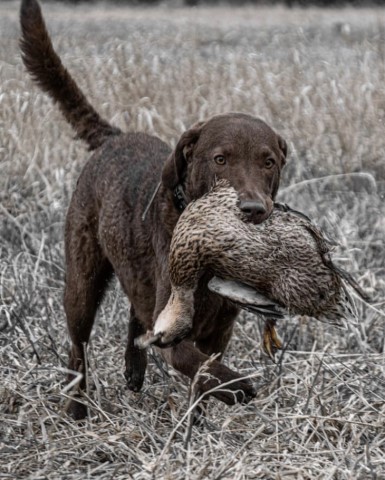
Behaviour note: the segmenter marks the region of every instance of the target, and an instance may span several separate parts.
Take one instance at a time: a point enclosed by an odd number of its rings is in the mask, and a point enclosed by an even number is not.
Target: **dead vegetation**
[[[282,321],[280,329],[286,348],[275,364],[259,354],[260,325],[254,316],[242,315],[225,361],[246,375],[251,375],[259,389],[258,398],[246,406],[227,407],[211,400],[205,427],[192,427],[191,407],[196,400],[188,383],[162,364],[153,352],[143,392],[134,395],[126,389],[123,374],[123,357],[129,305],[116,284],[101,309],[89,349],[91,379],[88,402],[91,416],[85,425],[77,425],[63,413],[68,394],[64,381],[68,343],[62,306],[63,272],[63,220],[72,188],[88,155],[49,100],[27,79],[18,54],[17,1],[0,5],[0,199],[1,242],[0,251],[0,478],[37,479],[253,479],[379,479],[385,477],[385,382],[384,373],[385,269],[384,222],[385,18],[382,10],[356,10],[214,9],[140,9],[132,10],[115,7],[45,5],[45,13],[54,42],[69,69],[99,110],[119,127],[155,133],[172,144],[190,123],[218,112],[231,110],[251,112],[265,118],[289,141],[291,153],[280,199],[304,210],[341,243],[336,257],[374,297],[373,306],[358,304],[360,322],[344,331],[305,318]],[[314,182],[313,177],[366,171],[374,176],[350,175]]]

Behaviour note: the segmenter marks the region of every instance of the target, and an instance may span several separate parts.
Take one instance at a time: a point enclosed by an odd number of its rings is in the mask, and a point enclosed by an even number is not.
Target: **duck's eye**
[[[268,157],[265,161],[265,168],[269,168],[268,169],[272,168],[275,164],[275,159],[271,157]]]
[[[214,161],[219,165],[224,165],[226,162],[226,160],[224,156],[222,155],[215,155],[214,157]]]

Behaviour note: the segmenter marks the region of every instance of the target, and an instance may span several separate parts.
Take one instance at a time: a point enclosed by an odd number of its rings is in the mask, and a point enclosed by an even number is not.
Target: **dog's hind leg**
[[[134,343],[136,338],[145,333],[145,328],[136,316],[134,307],[131,306],[130,311],[130,315],[127,346],[125,354],[125,362],[126,368],[124,373],[127,383],[129,389],[135,392],[139,391],[143,385],[145,373],[147,365],[147,353],[145,349],[139,349]]]
[[[64,305],[69,333],[72,341],[68,367],[71,371],[81,373],[82,377],[79,383],[77,396],[81,396],[81,391],[85,389],[86,383],[85,348],[88,343],[96,312],[112,274],[112,269],[110,264],[103,255],[93,235],[86,228],[82,228],[82,235],[78,231],[70,231],[67,227],[66,242],[66,281],[64,297]],[[76,419],[83,419],[87,413],[86,407],[81,403],[73,399],[68,406],[68,413]],[[67,376],[69,382],[76,378],[76,373],[71,373]]]

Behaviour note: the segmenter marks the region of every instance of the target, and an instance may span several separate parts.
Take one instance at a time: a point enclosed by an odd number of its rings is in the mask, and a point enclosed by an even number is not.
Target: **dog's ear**
[[[199,137],[203,126],[206,122],[198,122],[192,126],[189,130],[185,131],[180,138],[174,150],[167,159],[163,167],[162,176],[162,182],[164,186],[170,189],[174,189],[177,185],[183,181],[186,173],[188,160],[191,156],[193,148]]]
[[[279,135],[277,135],[278,139],[278,144],[281,151],[283,155],[283,161],[282,165],[285,165],[286,163],[287,151],[288,151],[287,142]]]
[[[288,149],[286,141],[279,135],[277,135],[279,150],[280,148],[281,155],[282,167],[286,164],[286,160],[287,154]],[[277,194],[280,182],[281,170],[282,169],[277,169],[276,173],[276,177],[273,182],[272,194],[271,195],[273,200],[274,200]]]

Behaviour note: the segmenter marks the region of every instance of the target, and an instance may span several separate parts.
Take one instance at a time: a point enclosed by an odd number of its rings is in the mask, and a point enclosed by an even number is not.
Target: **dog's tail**
[[[20,45],[23,61],[28,71],[42,90],[48,93],[53,100],[59,104],[61,112],[77,133],[77,137],[87,142],[91,150],[98,148],[111,136],[122,134],[121,130],[112,126],[99,115],[91,105],[64,66],[54,49],[44,21],[38,0],[22,0],[20,14],[22,34]]]

